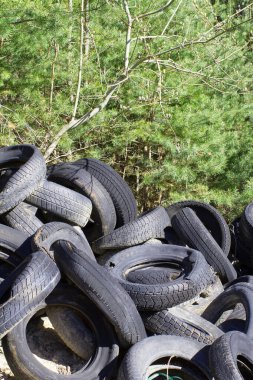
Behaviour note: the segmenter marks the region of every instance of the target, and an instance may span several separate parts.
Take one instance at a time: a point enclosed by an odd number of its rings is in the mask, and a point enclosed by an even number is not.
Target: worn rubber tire
[[[245,208],[241,216],[239,224],[239,232],[243,241],[246,246],[250,248],[252,246],[253,240],[253,202],[248,205]]]
[[[183,336],[187,338],[193,339],[205,344],[212,344],[213,341],[224,333],[217,327],[202,317],[186,310],[182,307],[174,307],[167,310],[164,310],[153,313],[142,313],[142,316],[146,329],[156,335],[170,335]]]
[[[133,299],[139,310],[163,310],[168,307],[172,307],[193,298],[214,281],[214,275],[210,267],[205,260],[201,253],[192,249],[183,247],[170,245],[148,246],[146,245],[129,248],[116,254],[105,263],[104,267],[109,271],[112,276],[116,278],[127,291]],[[183,269],[181,274],[177,279],[158,284],[142,284],[130,282],[127,277],[128,273],[136,267],[137,268],[153,265],[152,263],[177,266]]]
[[[3,346],[5,355],[10,366],[17,379],[28,380],[66,380],[67,378],[71,380],[92,380],[109,379],[114,371],[116,366],[119,350],[116,338],[112,328],[99,311],[87,298],[75,289],[62,288],[57,289],[27,317],[12,330],[3,340]],[[85,319],[89,324],[94,332],[97,348],[96,353],[90,363],[83,366],[79,371],[67,376],[55,373],[41,364],[34,356],[28,345],[26,337],[26,327],[29,321],[36,312],[48,306],[51,308],[58,305],[67,307],[74,311],[78,311]]]
[[[226,256],[229,254],[231,243],[231,237],[229,227],[225,220],[218,210],[209,204],[203,202],[191,200],[184,201],[178,202],[167,207],[166,209],[169,214],[171,218],[180,210],[186,207],[190,207],[196,214],[217,242],[223,251]]]
[[[60,249],[70,251],[72,252],[74,246],[77,251],[81,251],[83,255],[89,255],[90,259],[96,262],[95,257],[87,240],[83,233],[78,231],[73,227],[65,223],[57,222],[52,222],[44,225],[39,229],[37,231],[33,237],[31,243],[34,250],[41,250],[47,254],[54,260],[54,249],[51,250],[53,244],[60,240],[57,244]],[[70,248],[69,244],[72,244],[72,247]]]
[[[174,336],[156,336],[147,338],[133,346],[126,354],[121,364],[118,374],[117,380],[147,380],[147,372],[150,365],[160,359],[171,357],[181,358],[191,362],[192,365],[196,366],[199,370],[199,380],[210,379],[210,375],[208,363],[208,354],[207,347],[203,344],[199,342],[182,337]],[[168,363],[169,359],[165,362]]]
[[[15,229],[25,233],[29,235],[33,235],[37,230],[37,229],[43,225],[43,222],[38,218],[31,212],[29,210],[26,203],[22,202],[20,204],[16,206],[11,210],[7,213],[2,216],[3,219],[7,225]]]
[[[0,339],[10,331],[15,326],[31,312],[35,309],[37,305],[47,297],[55,287],[60,280],[60,273],[54,262],[40,250],[29,255],[0,285],[0,295],[3,300],[0,307]],[[9,293],[6,301],[7,292]]]
[[[102,184],[91,174],[86,170],[72,164],[63,163],[63,164],[56,165],[48,168],[48,179],[52,181],[70,188],[84,195],[90,199],[92,203],[92,212],[90,217],[93,222],[91,222],[86,226],[84,231],[87,237],[88,241],[93,241],[113,231],[116,225],[116,213],[114,205],[109,194]]]
[[[253,379],[253,342],[245,334],[238,332],[233,331],[225,334],[214,342],[210,349],[209,354],[210,368],[216,380],[223,380],[227,379],[232,380],[236,380]],[[240,354],[240,360],[242,363],[242,358],[247,361],[244,370],[245,371],[244,375],[242,374],[243,366],[238,367],[238,357]]]
[[[145,267],[141,269],[138,269],[130,271],[127,275],[128,282],[129,281],[134,283],[147,284],[157,284],[166,283],[173,280],[176,276],[180,275],[180,270],[178,270],[171,268],[165,268],[153,266],[149,266],[151,267]]]
[[[219,319],[225,311],[233,309],[235,305],[239,303],[243,304],[246,313],[245,330],[244,332],[252,339],[253,337],[253,286],[245,283],[236,284],[228,288],[222,293],[207,307],[202,316],[209,321],[215,324]]]
[[[143,243],[152,238],[164,238],[165,234],[164,230],[170,223],[169,217],[167,213],[163,207],[158,207],[141,215],[135,220],[117,229],[111,233],[93,242],[92,246],[94,251],[98,254],[100,254],[109,249],[121,249],[129,247]]]
[[[32,252],[30,240],[29,235],[22,232],[14,229],[10,227],[0,224],[0,260],[4,261],[15,267],[20,264],[22,260]]]
[[[172,218],[171,222],[173,227],[182,240],[189,246],[198,250],[204,255],[208,263],[213,266],[214,270],[220,275],[222,280],[225,282],[234,280],[237,276],[237,274],[233,266],[223,252],[215,240],[193,210],[188,207],[186,207],[177,212]]]
[[[87,224],[91,214],[92,208],[92,204],[90,200],[85,196],[63,186],[50,181],[45,180],[38,189],[34,191],[31,195],[26,198],[26,202],[31,204],[41,209],[49,212],[55,215],[59,216],[63,219],[83,227]]]
[[[91,358],[94,353],[96,344],[95,337],[90,328],[84,324],[82,319],[76,311],[65,306],[57,306],[48,306],[46,310],[47,315],[53,327],[57,334],[62,340],[66,345],[69,348],[77,355],[83,359],[87,361]]]
[[[97,179],[104,187],[110,195],[115,207],[117,219],[116,227],[118,228],[125,224],[130,222],[134,220],[137,216],[137,208],[136,201],[132,192],[129,186],[123,179],[112,167],[105,163],[99,160],[91,158],[86,158],[73,162],[80,167],[85,169]]]
[[[0,168],[9,168],[17,165],[21,167],[11,176],[1,190],[0,195],[0,214],[7,212],[21,202],[34,191],[38,188],[44,179],[46,174],[46,166],[44,158],[39,150],[34,145],[18,145],[6,147],[0,149]]]
[[[81,250],[76,244],[75,240],[71,238],[71,227],[67,225],[61,226],[61,223],[50,223],[43,226],[38,233],[37,237],[43,241],[39,243],[35,236],[35,245],[40,247],[51,256],[53,256],[58,266],[65,275],[94,302],[99,309],[103,312],[114,327],[121,345],[126,348],[144,338],[146,334],[144,326],[140,316],[133,302],[127,293],[115,279],[111,277],[107,270],[98,264],[89,256],[88,251],[89,247],[85,248],[84,244]],[[43,236],[48,236],[48,239],[43,240]],[[55,228],[56,233],[52,232]]]

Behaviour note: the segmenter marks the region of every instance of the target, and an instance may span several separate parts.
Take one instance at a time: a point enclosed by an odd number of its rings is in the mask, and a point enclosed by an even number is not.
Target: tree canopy
[[[122,174],[136,194],[140,210],[159,204],[168,204],[174,201],[192,198],[207,201],[221,209],[230,219],[236,216],[246,204],[253,200],[253,135],[252,131],[253,113],[252,106],[253,96],[253,32],[252,28],[253,2],[240,0],[154,1],[140,0],[15,0],[11,1],[2,0],[0,14],[0,145],[9,145],[19,143],[34,143],[43,151],[49,163],[60,159],[68,161],[81,157],[95,157],[106,161]]]

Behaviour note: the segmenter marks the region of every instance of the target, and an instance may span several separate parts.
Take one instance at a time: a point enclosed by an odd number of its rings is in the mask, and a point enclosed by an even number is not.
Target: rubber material
[[[32,241],[32,245],[35,250],[42,250],[46,254],[48,254],[54,261],[54,252],[53,245],[56,241],[59,250],[64,250],[72,252],[73,248],[81,253],[81,255],[88,255],[92,261],[96,261],[95,257],[87,240],[83,233],[78,231],[73,227],[65,223],[57,222],[52,222],[44,225],[39,229],[33,237]],[[69,246],[71,242],[72,246]]]
[[[32,252],[30,241],[28,234],[23,233],[12,228],[4,225],[0,224],[0,259],[8,263],[14,267],[20,264],[22,260]]]
[[[116,254],[104,264],[105,268],[118,280],[131,296],[139,310],[164,310],[165,308],[174,306],[193,298],[197,295],[211,283],[215,281],[215,276],[207,263],[201,253],[192,249],[178,246],[168,245],[162,245],[156,246],[147,245],[129,248]],[[177,279],[158,284],[141,284],[129,282],[127,276],[130,271],[138,268],[152,265],[157,263],[169,266],[176,267],[181,269],[180,275]]]
[[[127,224],[117,229],[110,234],[103,237],[93,242],[92,246],[94,251],[98,254],[100,254],[109,249],[120,249],[140,244],[152,238],[164,238],[165,234],[164,230],[170,224],[170,220],[167,213],[163,207],[158,207],[145,213],[140,216],[134,221]]]
[[[50,181],[45,180],[38,189],[25,199],[27,202],[43,210],[48,211],[53,214],[59,216],[63,219],[69,221],[82,227],[86,225],[90,217],[92,209],[92,204],[90,200],[86,197],[72,190],[60,185]]]
[[[110,195],[115,207],[117,219],[116,229],[127,223],[134,220],[137,216],[137,208],[136,201],[132,192],[132,191],[128,185],[123,179],[112,167],[105,163],[99,160],[91,158],[85,158],[74,162],[74,164],[86,170],[96,178],[104,187]]]
[[[83,359],[87,361],[91,358],[94,353],[96,348],[96,342],[94,334],[90,328],[84,322],[79,313],[72,309],[64,306],[57,306],[48,306],[46,310],[47,315],[53,327],[58,335],[66,345],[69,348],[77,355]]]
[[[114,371],[117,364],[117,358],[119,354],[119,350],[116,338],[112,328],[108,322],[104,319],[97,308],[83,295],[75,289],[71,288],[62,289],[57,289],[42,303],[4,338],[3,343],[4,353],[13,372],[18,379],[27,380],[64,380],[68,379],[73,380],[92,380],[109,379]],[[63,306],[78,312],[87,322],[94,334],[97,346],[96,351],[92,361],[87,366],[87,363],[77,372],[67,376],[55,373],[44,366],[35,358],[28,345],[26,337],[26,327],[29,321],[36,312],[41,310],[50,304],[50,307],[59,306]]]
[[[32,235],[37,231],[37,229],[43,225],[42,221],[38,218],[31,212],[29,210],[27,207],[28,205],[23,202],[20,203],[20,204],[15,207],[2,217],[8,226],[12,227],[17,230],[21,231],[31,236]]]
[[[204,255],[208,263],[213,266],[214,270],[219,274],[224,282],[230,281],[234,280],[237,276],[236,272],[232,265],[212,236],[204,225],[192,209],[187,207],[183,208],[174,215],[171,220],[173,227],[178,234],[184,241],[189,246],[198,250]]]
[[[109,194],[102,184],[91,174],[86,170],[72,164],[63,163],[63,164],[56,165],[48,168],[48,179],[52,181],[73,189],[89,198],[92,203],[92,209],[91,218],[93,222],[91,222],[86,226],[85,231],[88,241],[93,241],[104,235],[105,235],[113,231],[116,225],[116,213],[114,205]]]
[[[175,307],[168,310],[164,310],[153,313],[143,313],[142,316],[146,329],[154,334],[159,335],[170,335],[183,336],[192,339],[196,340],[205,344],[210,344],[216,339],[224,333],[217,327],[200,316],[186,310],[182,307]]]
[[[54,262],[46,255],[42,251],[37,251],[28,256],[0,285],[0,295],[3,300],[0,307],[0,339],[5,335],[24,318],[35,309],[37,305],[47,297],[55,287],[60,280],[60,273]],[[8,297],[6,301],[7,291],[9,290]]]
[[[210,367],[214,376],[216,380],[222,380],[227,379],[232,380],[236,380],[253,379],[253,343],[245,334],[238,332],[229,332],[221,337],[215,341],[211,347],[209,355]]]
[[[210,378],[210,374],[208,366],[208,353],[206,349],[206,346],[199,342],[182,337],[174,336],[155,336],[153,337],[149,337],[133,346],[126,354],[121,364],[118,375],[117,380],[146,380],[149,366],[159,359],[167,358],[166,363],[170,363],[169,358],[172,357],[172,363],[173,361],[173,357],[184,359],[191,362],[191,366],[198,368],[199,372],[198,380],[206,380]]]
[[[140,316],[133,302],[127,293],[115,279],[111,277],[107,270],[96,263],[94,259],[90,258],[88,253],[89,245],[77,246],[75,240],[71,238],[72,231],[70,226],[59,223],[49,223],[41,228],[35,236],[34,240],[35,246],[39,247],[51,257],[53,256],[58,266],[65,275],[93,301],[96,305],[106,316],[115,328],[119,340],[122,347],[128,347],[147,336]],[[64,244],[64,239],[68,242]]]
[[[39,187],[46,175],[46,166],[44,158],[39,150],[34,145],[20,145],[5,147],[0,149],[0,168],[7,168],[12,167],[18,164],[19,168],[8,180],[1,190],[0,195],[0,214],[7,212],[21,202],[35,190]]]
[[[217,242],[227,257],[230,251],[231,241],[231,237],[229,227],[224,218],[217,209],[209,204],[203,202],[191,200],[187,200],[175,203],[166,208],[167,211],[171,218],[181,209],[185,207],[190,207],[196,214]]]
[[[227,289],[216,298],[206,309],[202,315],[204,318],[213,323],[216,323],[224,312],[231,309],[238,303],[243,304],[246,313],[245,330],[244,332],[252,339],[253,335],[253,286],[245,283],[237,284],[232,286]]]

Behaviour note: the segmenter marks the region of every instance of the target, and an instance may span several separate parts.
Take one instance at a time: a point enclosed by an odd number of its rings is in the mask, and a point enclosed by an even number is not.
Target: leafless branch
[[[126,37],[125,53],[124,64],[124,74],[126,75],[128,74],[129,64],[129,59],[131,43],[131,39],[132,25],[133,21],[129,8],[128,2],[127,0],[123,0],[123,5],[125,12],[127,16],[128,21]]]
[[[80,54],[79,62],[79,66],[78,79],[76,95],[74,107],[72,116],[72,120],[74,120],[76,115],[78,105],[80,96],[80,92],[82,79],[83,61],[83,53],[84,33],[84,15],[83,17],[84,11],[84,0],[81,0],[81,9],[80,28],[80,41],[79,56]]]
[[[147,13],[141,14],[135,17],[136,20],[142,19],[143,18],[148,17],[155,14],[159,13],[167,9],[174,1],[175,0],[169,0],[165,5],[157,9]]]
[[[166,31],[168,28],[170,24],[174,18],[183,0],[180,0],[177,6],[171,16],[163,30],[161,34],[163,36]]]

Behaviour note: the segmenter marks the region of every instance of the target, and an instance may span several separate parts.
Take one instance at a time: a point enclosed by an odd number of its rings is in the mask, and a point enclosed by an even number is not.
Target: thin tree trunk
[[[49,111],[50,113],[52,109],[53,97],[54,90],[55,74],[55,67],[59,50],[59,45],[54,40],[54,46],[53,44],[54,52],[54,56],[52,64],[51,81],[50,95],[49,104]]]
[[[80,51],[79,66],[78,79],[76,95],[74,107],[72,116],[72,120],[74,120],[77,112],[78,102],[79,104],[80,92],[82,79],[83,61],[83,54],[84,34],[84,0],[81,0],[81,9],[80,28],[80,46],[79,53]]]
[[[73,63],[72,60],[72,44],[73,24],[73,0],[69,0],[68,4],[69,16],[69,20],[68,39],[68,82],[70,97],[70,102],[72,103],[74,102],[73,87],[72,75],[72,70],[71,68]]]
[[[85,32],[85,48],[84,55],[86,63],[88,61],[90,46],[90,41],[89,24],[89,0],[85,0],[85,12],[84,16],[85,20],[84,26]]]

